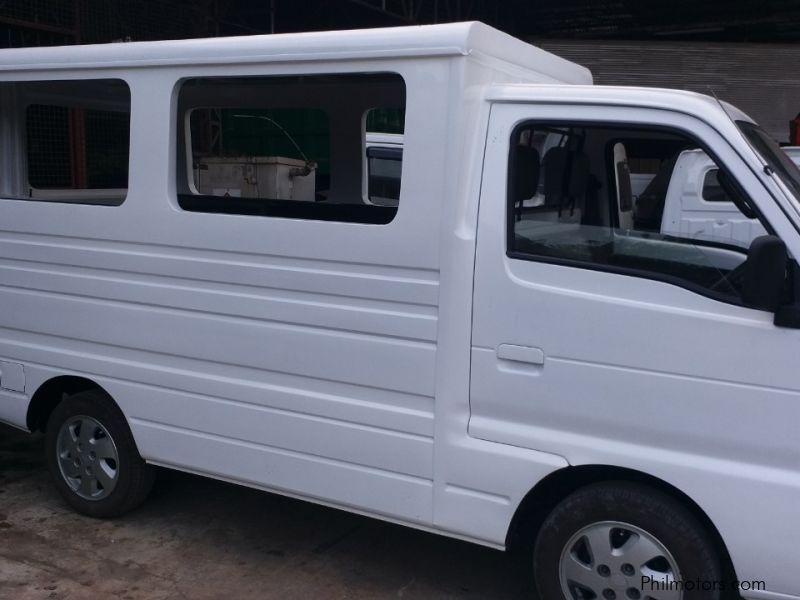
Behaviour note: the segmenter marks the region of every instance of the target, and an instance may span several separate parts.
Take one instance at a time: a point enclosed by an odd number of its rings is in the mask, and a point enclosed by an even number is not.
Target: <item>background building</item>
[[[708,93],[712,89],[720,98],[732,102],[765,126],[780,142],[789,140],[789,121],[800,112],[800,0],[672,0],[668,2],[645,0],[198,0],[9,0],[0,3],[0,47],[99,43],[402,25],[478,19],[585,65],[594,72],[596,83],[675,87]]]
[[[800,113],[800,70],[792,65],[800,66],[800,44],[766,44],[682,41],[668,42],[646,40],[638,41],[595,41],[575,40],[561,41],[539,40],[538,45],[554,53],[586,66],[593,72],[596,84],[619,85],[641,85],[685,89],[716,96],[729,102],[742,110],[758,122],[780,142],[789,141],[789,121]]]

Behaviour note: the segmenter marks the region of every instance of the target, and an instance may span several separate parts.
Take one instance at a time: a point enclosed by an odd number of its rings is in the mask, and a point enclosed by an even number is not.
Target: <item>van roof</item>
[[[413,57],[480,56],[496,59],[552,78],[554,82],[573,83],[592,83],[591,74],[587,69],[528,44],[479,22],[464,22],[449,24],[371,29],[196,39],[35,48],[4,49],[0,51],[0,72],[67,70],[90,68],[121,68],[184,65],[241,64],[318,60],[389,59]]]
[[[578,85],[526,84],[511,83],[492,85],[487,94],[487,100],[498,102],[535,102],[581,104],[610,104],[623,106],[680,110],[701,116],[712,116],[726,122],[739,121],[739,120],[753,122],[751,118],[735,106],[707,95],[691,91],[650,87],[612,86],[593,85],[589,87]]]

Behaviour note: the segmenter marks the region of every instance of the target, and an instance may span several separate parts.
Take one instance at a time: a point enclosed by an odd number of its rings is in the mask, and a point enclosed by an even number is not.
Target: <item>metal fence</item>
[[[28,107],[26,113],[26,125],[28,180],[31,187],[37,189],[95,189],[126,188],[128,184],[129,138],[129,113],[91,110],[37,104]]]

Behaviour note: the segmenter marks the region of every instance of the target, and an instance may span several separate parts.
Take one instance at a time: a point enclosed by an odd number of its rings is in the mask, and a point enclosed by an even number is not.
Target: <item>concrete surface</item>
[[[0,424],[0,600],[55,600],[105,597],[123,600],[200,599],[370,599],[393,598],[436,599],[513,599],[529,597],[523,564],[500,552],[267,493],[162,469],[152,495],[142,508],[116,521],[97,521],[70,512],[52,485],[42,459],[42,437],[24,434]]]

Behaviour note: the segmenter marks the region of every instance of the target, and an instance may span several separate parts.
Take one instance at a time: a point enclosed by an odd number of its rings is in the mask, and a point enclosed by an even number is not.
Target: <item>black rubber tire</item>
[[[694,581],[726,583],[722,578],[718,548],[700,521],[679,501],[649,486],[628,482],[604,482],[579,489],[556,506],[543,523],[536,540],[533,556],[533,569],[534,583],[541,600],[564,599],[559,580],[559,563],[563,550],[573,535],[586,526],[603,521],[619,521],[633,525],[653,535],[672,553],[684,582]],[[684,590],[684,600],[716,600],[720,598],[720,591],[692,590]]]
[[[63,498],[77,512],[93,518],[108,518],[120,516],[139,506],[146,498],[154,484],[155,470],[141,458],[124,415],[110,398],[100,390],[88,390],[66,398],[55,407],[48,420],[45,439],[45,460],[56,487]],[[94,500],[82,498],[72,490],[62,474],[58,464],[57,438],[59,430],[66,420],[79,415],[85,415],[98,421],[106,430],[116,445],[118,457],[118,480],[112,492],[105,498]]]

